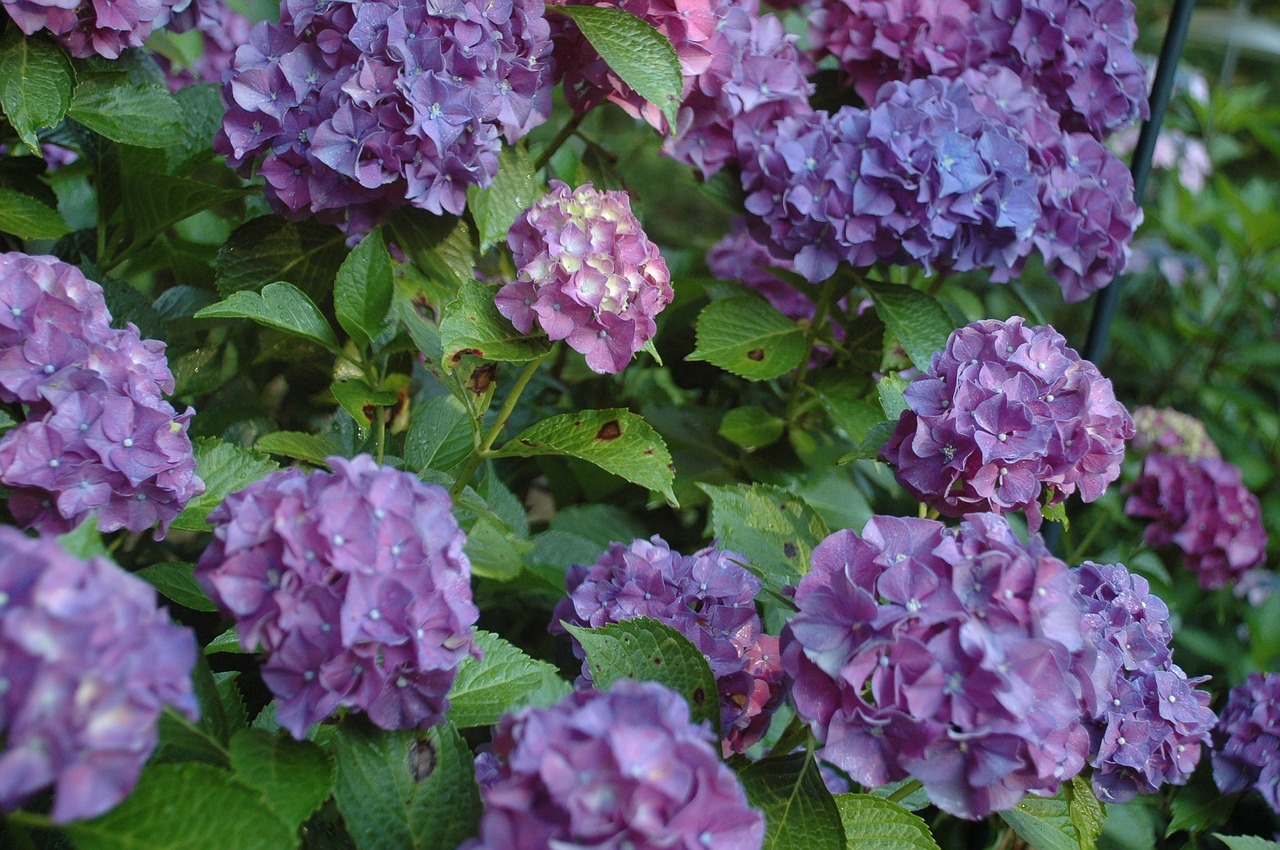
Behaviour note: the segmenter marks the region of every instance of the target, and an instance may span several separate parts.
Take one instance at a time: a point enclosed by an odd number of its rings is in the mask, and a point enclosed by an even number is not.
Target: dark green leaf
[[[550,417],[532,426],[507,442],[495,455],[501,457],[529,457],[543,455],[566,455],[582,459],[631,482],[662,494],[670,504],[674,504],[672,461],[664,441],[644,419],[624,409],[584,411]]]
[[[721,422],[718,434],[745,449],[750,450],[770,445],[780,439],[784,431],[785,423],[781,418],[757,406],[747,406],[733,409],[727,412]]]
[[[908,404],[904,397],[904,392],[909,382],[894,373],[883,377],[876,384],[877,392],[885,418],[895,423],[900,419],[902,413],[908,409]]]
[[[344,234],[336,228],[307,221],[291,222],[275,216],[264,216],[252,220],[236,229],[218,252],[215,262],[217,289],[223,297],[245,290],[260,290],[269,283],[282,280],[292,283],[315,298],[326,295],[347,252]]]
[[[305,461],[317,466],[324,466],[329,456],[341,453],[338,447],[325,437],[304,432],[281,431],[267,434],[258,439],[254,447],[260,451]]]
[[[539,692],[554,694],[552,702],[572,690],[569,683],[562,679],[553,665],[532,658],[516,647],[496,635],[477,629],[476,642],[485,656],[480,661],[470,656],[462,662],[449,695],[450,703],[447,719],[460,729],[495,724],[503,714],[529,702]]]
[[[495,289],[475,281],[469,281],[460,287],[457,299],[447,305],[440,326],[442,350],[442,364],[446,370],[453,368],[467,355],[490,361],[522,363],[536,359],[550,350],[550,344],[544,337],[525,334],[518,331],[509,320],[499,313],[494,302]]]
[[[112,236],[117,254],[129,246],[148,243],[171,226],[200,212],[223,203],[243,197],[248,190],[220,187],[185,178],[147,171],[135,171],[130,169],[125,177],[128,188],[123,197],[121,226]]]
[[[76,86],[68,112],[69,116],[91,130],[115,142],[147,148],[162,148],[182,142],[184,136],[179,104],[165,88],[157,84],[141,84],[131,80],[128,74],[109,72],[83,75]]]
[[[58,544],[67,552],[79,558],[86,560],[97,556],[110,557],[98,529],[97,517],[91,516],[70,531],[57,537]]]
[[[162,562],[139,570],[135,574],[149,583],[163,596],[171,601],[196,611],[212,612],[218,609],[203,591],[194,577],[194,564],[178,562]]]
[[[1166,838],[1182,831],[1193,832],[1203,832],[1226,823],[1231,812],[1233,799],[1220,794],[1211,779],[1203,772],[1194,776],[1187,785],[1177,790],[1169,804],[1170,821],[1165,833]],[[1221,646],[1215,640],[1213,647],[1215,651]]]
[[[207,319],[228,318],[246,318],[267,327],[307,339],[335,353],[340,351],[336,335],[322,313],[312,300],[298,288],[286,282],[269,283],[260,293],[246,291],[236,292],[223,301],[200,310],[194,317]]]
[[[954,326],[941,304],[930,296],[904,285],[868,283],[866,287],[875,305],[875,309],[887,328],[899,341],[918,370],[926,371],[930,366],[933,353],[942,350]]]
[[[329,388],[342,407],[355,421],[359,427],[362,435],[366,429],[372,422],[372,415],[374,408],[391,406],[397,403],[398,397],[395,392],[371,389],[363,380],[336,380]]]
[[[767,587],[777,593],[785,586],[795,584],[808,570],[811,550],[830,533],[822,518],[798,496],[783,489],[763,484],[722,486],[698,484],[711,498],[711,524],[713,533],[723,547],[743,554],[748,560],[748,568],[760,576]]]
[[[212,143],[214,135],[222,125],[224,110],[220,84],[210,83],[188,85],[173,94],[179,104],[183,123],[183,140],[167,148],[165,154],[169,173],[184,174],[212,158]]]
[[[257,729],[244,729],[233,736],[230,743],[231,766],[240,782],[259,791],[267,805],[284,823],[296,829],[328,798],[333,788],[334,770],[323,750],[309,741],[296,741],[291,738]]]
[[[846,845],[845,830],[839,810],[823,781],[816,762],[811,753],[806,751],[750,764],[738,774],[751,805],[763,810],[766,820],[766,834],[762,850],[844,850]]]
[[[57,212],[31,196],[9,189],[0,187],[0,231],[12,234],[24,240],[41,239],[54,239],[70,232],[70,228]]]
[[[471,233],[466,223],[452,216],[439,216],[411,207],[404,207],[391,214],[387,223],[389,240],[399,246],[424,273],[454,289],[474,280],[475,259]]]
[[[334,291],[334,305],[339,323],[347,333],[366,349],[381,333],[390,307],[394,283],[391,256],[383,240],[380,228],[370,233],[353,249],[338,271]]]
[[[1104,814],[1087,780],[1077,777],[1063,785],[1058,794],[1051,798],[1028,796],[1013,809],[1000,813],[1002,817],[1024,841],[1037,850],[1093,850],[1102,827]]]
[[[704,308],[698,318],[696,332],[696,348],[686,359],[695,361],[704,360],[749,380],[762,380],[774,378],[793,370],[808,357],[804,328],[779,312],[764,299],[754,295],[739,295],[713,301]]]
[[[204,649],[204,655],[210,655],[220,653],[228,653],[241,654],[246,652],[240,644],[238,635],[234,626],[216,637],[207,644]]]
[[[938,845],[924,820],[896,803],[873,795],[849,793],[834,797],[846,835],[848,850],[938,850]]]
[[[839,463],[846,463],[853,460],[864,459],[878,459],[881,451],[892,435],[897,425],[896,421],[886,420],[877,423],[867,432],[858,449],[848,453],[839,459]]]
[[[392,314],[403,326],[415,346],[425,359],[425,365],[434,370],[442,364],[442,350],[438,317],[443,310],[435,307],[428,290],[429,282],[402,273],[396,276],[392,302]],[[400,266],[402,272],[414,268],[409,266]]]
[[[490,186],[483,189],[473,186],[468,191],[468,208],[477,226],[481,252],[485,251],[506,237],[517,217],[544,192],[527,151],[522,144],[503,148],[499,156],[499,170]]]
[[[218,506],[226,496],[251,484],[278,468],[276,463],[258,453],[215,438],[197,438],[193,443],[197,472],[205,484],[205,492],[188,503],[187,507],[172,523],[172,528],[190,531],[207,531],[211,528],[206,521],[207,514]]]
[[[61,48],[43,36],[26,36],[15,26],[10,26],[0,42],[0,102],[10,123],[23,141],[34,150],[38,150],[37,130],[58,126],[70,106],[74,81],[72,68],[66,54]]]
[[[410,427],[405,439],[404,459],[409,468],[416,472],[429,468],[444,472],[452,468],[472,452],[474,445],[472,424],[461,403],[451,396],[437,396],[418,406],[412,417]]]

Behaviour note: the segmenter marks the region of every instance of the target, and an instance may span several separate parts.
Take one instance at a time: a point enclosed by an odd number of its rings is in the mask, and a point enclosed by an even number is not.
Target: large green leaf
[[[503,148],[499,156],[499,170],[491,185],[486,188],[472,187],[468,190],[468,208],[477,227],[481,251],[486,251],[499,241],[505,239],[517,217],[534,202],[544,190],[527,151],[522,144]]]
[[[670,41],[649,23],[621,9],[583,5],[550,6],[549,11],[566,15],[572,19],[592,46],[619,77],[638,94],[659,108],[667,119],[669,132],[675,133],[676,115],[682,98],[683,76],[679,59]]]
[[[179,104],[162,85],[135,82],[127,73],[106,72],[82,75],[77,83],[67,115],[91,130],[119,143],[148,148],[162,148],[182,142],[184,135]]]
[[[231,737],[230,746],[231,766],[240,782],[258,790],[269,808],[285,823],[295,829],[310,817],[329,796],[333,788],[334,769],[324,751],[310,741],[296,741],[291,738],[257,729],[243,729]]]
[[[446,370],[453,368],[467,355],[490,361],[521,363],[533,360],[549,351],[550,343],[543,336],[533,336],[519,332],[510,321],[499,313],[494,302],[495,289],[475,281],[470,281],[461,286],[456,300],[446,305],[440,327],[443,365]]]
[[[757,406],[737,407],[727,412],[721,421],[718,431],[719,435],[748,451],[770,445],[780,439],[785,429],[785,422],[779,417]]]
[[[332,742],[337,764],[335,799],[358,850],[454,850],[462,841],[476,833],[481,806],[471,752],[451,724],[435,726],[425,732],[383,732],[351,716],[339,726]]]
[[[938,845],[924,820],[897,803],[873,795],[848,793],[839,795],[834,798],[845,831],[848,850],[938,850]]]
[[[468,529],[464,550],[470,561],[473,575],[507,582],[520,574],[523,564],[523,555],[533,547],[528,540],[519,539],[496,518],[488,515],[478,517],[473,525]]]
[[[703,309],[697,321],[695,350],[688,356],[688,360],[704,360],[742,377],[756,381],[774,378],[793,370],[808,357],[804,328],[779,312],[764,299],[754,295],[736,295],[712,302]]]
[[[738,774],[749,801],[764,813],[766,820],[766,834],[762,850],[846,850],[845,830],[836,804],[824,783],[812,753],[805,751],[749,764]]]
[[[181,175],[212,159],[212,143],[215,133],[221,128],[225,111],[221,93],[221,86],[215,83],[186,85],[173,95],[180,105],[184,140],[164,150],[169,173]]]
[[[278,468],[275,462],[257,452],[211,437],[203,437],[192,441],[197,473],[203,481],[206,489],[203,494],[190,501],[185,509],[172,523],[172,528],[190,531],[206,531],[211,528],[206,521],[207,515],[231,493],[244,488]]]
[[[243,197],[250,190],[215,186],[186,178],[147,171],[131,171],[126,176],[127,191],[123,194],[121,225],[112,236],[116,253],[131,245],[148,243],[171,226],[202,211],[226,202]]]
[[[160,562],[137,571],[135,575],[151,584],[163,596],[171,601],[196,611],[213,612],[217,610],[216,606],[207,596],[194,578],[194,567],[192,563],[174,562]]]
[[[1050,798],[1028,796],[1013,809],[1001,812],[1001,816],[1023,840],[1036,850],[1093,850],[1102,828],[1104,814],[1087,780],[1077,777],[1064,783],[1058,794]]]
[[[245,318],[267,327],[307,339],[335,353],[339,353],[340,349],[335,333],[315,303],[301,290],[285,281],[267,284],[260,293],[245,291],[236,292],[223,301],[204,308],[195,314],[197,319]]]
[[[338,321],[345,331],[362,346],[367,347],[379,336],[385,324],[390,307],[394,284],[391,257],[379,228],[364,237],[342,264],[336,276],[334,292],[334,305]]]
[[[254,219],[237,228],[219,250],[215,261],[216,283],[219,293],[225,297],[242,290],[260,290],[269,283],[283,280],[291,283],[316,298],[327,292],[347,252],[344,234],[336,228],[308,221],[290,222],[276,216],[267,215]]]
[[[649,618],[637,618],[592,629],[564,623],[565,627],[583,647],[594,687],[604,691],[621,678],[658,682],[683,695],[690,707],[691,717],[696,724],[706,720],[719,735],[720,729],[720,709],[716,680],[705,657],[689,639],[670,626]]]
[[[899,341],[918,370],[927,370],[930,366],[933,353],[943,349],[954,325],[941,304],[929,295],[904,285],[868,283],[866,287],[874,303],[876,311],[887,328]]]
[[[428,468],[443,472],[452,468],[470,454],[474,448],[473,428],[469,417],[459,401],[451,396],[436,396],[419,405],[414,412],[405,438],[404,459],[410,469],[417,472]]]
[[[15,26],[10,26],[0,42],[0,102],[10,123],[23,141],[34,150],[38,148],[37,130],[51,128],[59,124],[70,106],[74,81],[73,70],[66,54],[61,48],[42,36],[26,36]],[[0,209],[6,203],[0,200]]]
[[[426,211],[409,207],[402,207],[391,215],[387,222],[389,239],[401,248],[422,271],[436,280],[455,288],[474,280],[475,257],[470,230],[466,223],[456,217],[435,215]]]
[[[1257,836],[1232,836],[1214,832],[1214,837],[1221,841],[1231,850],[1280,850],[1280,843]]]
[[[39,239],[54,239],[70,232],[70,228],[58,213],[35,198],[13,190],[0,187],[0,231],[12,234],[24,240]]]
[[[262,452],[305,461],[317,466],[324,466],[329,456],[341,453],[340,448],[323,435],[312,434],[305,432],[279,431],[263,435],[255,442],[255,448]]]
[[[544,455],[567,455],[588,461],[611,473],[661,494],[673,505],[676,501],[672,487],[674,480],[671,457],[663,439],[643,418],[624,409],[607,409],[557,415],[535,424],[507,442],[495,455],[502,457],[528,457]]]
[[[553,665],[532,658],[516,647],[496,635],[477,629],[476,642],[485,656],[480,661],[470,656],[461,664],[449,695],[451,705],[447,717],[450,722],[460,728],[492,725],[504,714],[541,696],[550,698],[538,704],[547,704],[570,692],[570,684],[562,679]]]
[[[99,818],[73,822],[61,827],[79,850],[207,850],[211,845],[239,850],[288,850],[298,845],[298,833],[271,811],[255,789],[236,781],[230,772],[207,764],[190,762],[147,766],[132,794],[119,806]]]

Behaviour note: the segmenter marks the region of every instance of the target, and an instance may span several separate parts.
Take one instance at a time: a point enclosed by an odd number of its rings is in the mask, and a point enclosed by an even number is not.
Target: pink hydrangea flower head
[[[85,58],[95,55],[114,60],[127,48],[140,47],[155,29],[164,27],[169,21],[175,0],[113,0],[109,2],[94,2],[90,0],[2,0],[5,9],[23,34],[31,35],[43,29],[49,31],[74,57]]]
[[[99,556],[86,560],[68,554],[52,537],[30,538],[11,528],[0,528],[0,811],[11,811],[39,792],[53,788],[52,821],[60,823],[97,816],[118,805],[131,791],[158,741],[157,725],[166,704],[195,721],[199,713],[190,678],[198,652],[192,631],[173,625],[157,604],[154,588]]]
[[[1259,792],[1274,811],[1280,813],[1280,674],[1254,672],[1241,684],[1231,689],[1215,734],[1218,744],[1212,757],[1215,782],[1223,794],[1237,793],[1251,788]]]
[[[481,655],[472,638],[478,611],[471,599],[469,562],[463,551],[465,538],[452,515],[448,493],[407,473],[377,465],[367,454],[349,460],[333,456],[326,461],[334,471],[305,474],[295,468],[278,471],[232,495],[209,515],[215,538],[197,564],[196,577],[211,598],[236,621],[242,648],[267,652],[263,678],[279,702],[279,723],[300,740],[308,727],[343,707],[362,710],[383,729],[424,728],[442,721],[457,668],[466,657]]]
[[[1134,410],[1135,435],[1131,447],[1140,452],[1155,452],[1171,455],[1182,455],[1194,461],[1203,457],[1220,458],[1220,452],[1208,433],[1203,422],[1189,415],[1173,409],[1142,406]]]
[[[621,680],[607,692],[580,689],[549,708],[526,708],[504,716],[495,728],[491,752],[476,761],[484,805],[479,837],[464,844],[462,850],[540,850],[552,847],[604,847],[643,850],[718,848],[725,850],[761,850],[765,825],[761,813],[750,807],[738,778],[720,759],[707,726],[692,726],[688,706],[678,694],[656,683]]]
[[[846,529],[830,536],[813,551],[811,572],[802,578],[794,596],[798,611],[781,635],[782,658],[798,714],[824,745],[819,754],[862,785],[876,786],[912,775],[921,781],[935,805],[961,818],[978,819],[1015,806],[1027,793],[1050,794],[1084,767],[1090,739],[1082,720],[1093,711],[1097,690],[1093,685],[1095,656],[1080,627],[1081,611],[1069,569],[1034,535],[1024,545],[1000,515],[975,513],[953,531],[935,520],[872,517],[860,536]]]
[[[595,190],[589,182],[575,189],[559,181],[552,181],[550,191],[517,218],[507,240],[517,269],[517,279],[501,288],[495,297],[497,308],[522,333],[530,333],[535,323],[553,340],[565,339],[570,347],[584,355],[589,368],[599,373],[619,373],[656,332],[655,318],[674,298],[668,269],[656,246],[648,240],[625,192]]]

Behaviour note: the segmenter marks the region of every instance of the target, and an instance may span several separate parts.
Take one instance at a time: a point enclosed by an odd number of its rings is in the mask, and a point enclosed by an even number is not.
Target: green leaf
[[[924,820],[896,803],[873,795],[848,793],[834,797],[846,835],[848,850],[938,850],[938,845]]]
[[[750,803],[764,812],[766,820],[766,833],[762,850],[844,850],[846,844],[845,831],[837,805],[826,787],[811,752],[805,751],[750,764],[738,774]]]
[[[333,330],[315,303],[297,287],[285,282],[267,284],[260,293],[246,291],[236,292],[224,301],[208,306],[195,314],[195,318],[246,318],[267,327],[307,339],[335,353],[341,350]]]
[[[468,208],[479,232],[480,250],[484,252],[506,237],[519,214],[533,204],[544,190],[528,153],[523,145],[505,146],[499,154],[499,170],[490,186],[482,189],[475,186],[468,189]]]
[[[67,115],[89,129],[115,142],[147,148],[162,148],[182,142],[184,136],[179,104],[165,88],[157,84],[142,84],[132,81],[126,73],[107,72],[82,75],[77,83]]]
[[[263,435],[255,442],[255,448],[259,451],[305,461],[317,466],[325,466],[329,456],[342,453],[338,447],[325,437],[304,432],[280,431]]]
[[[774,378],[793,370],[808,357],[804,328],[778,311],[764,299],[754,295],[736,295],[711,302],[702,311],[697,320],[695,350],[685,359],[693,361],[706,361],[739,376],[755,381]]]
[[[278,468],[275,462],[254,451],[211,437],[203,437],[192,441],[197,474],[205,483],[205,492],[188,503],[187,507],[172,523],[171,528],[189,531],[207,531],[211,528],[206,521],[207,515],[231,493],[242,489]]]
[[[475,259],[471,234],[467,224],[454,216],[441,216],[410,207],[402,207],[390,216],[387,223],[392,241],[402,249],[423,272],[454,289],[474,280]]]
[[[427,368],[434,370],[442,364],[442,350],[438,318],[440,312],[435,305],[431,283],[420,277],[413,266],[400,266],[395,281],[392,303],[392,314],[407,332],[414,345],[423,356]]]
[[[224,297],[243,290],[257,291],[273,281],[288,281],[318,299],[328,291],[347,253],[344,234],[336,228],[308,221],[290,222],[276,216],[264,216],[252,220],[236,229],[218,252],[215,262],[217,290]]]
[[[362,435],[372,422],[369,408],[393,406],[397,403],[398,397],[395,392],[383,390],[373,390],[362,379],[336,381],[330,386],[330,390],[341,406],[355,421]]]
[[[502,581],[509,581],[519,574],[523,565],[523,555],[532,548],[532,544],[527,541],[517,539],[495,519],[487,516],[480,516],[468,531],[464,550],[471,563],[472,575]]]
[[[257,729],[245,729],[235,733],[230,742],[231,766],[240,782],[259,791],[267,805],[282,821],[295,829],[314,813],[329,796],[333,788],[334,769],[324,751],[310,741],[296,741],[291,738]]]
[[[885,420],[879,422],[869,429],[858,448],[841,457],[838,462],[845,463],[853,460],[864,459],[873,460],[878,459],[881,450],[891,437],[897,425],[896,421]]]
[[[169,173],[183,174],[212,159],[212,139],[222,125],[225,108],[222,101],[221,86],[215,83],[187,85],[174,93],[174,97],[179,103],[184,132],[182,141],[167,148],[165,154]]]
[[[1181,831],[1193,832],[1203,832],[1226,823],[1232,811],[1233,798],[1220,794],[1212,781],[1204,771],[1193,777],[1186,786],[1179,788],[1169,804],[1170,821],[1165,833],[1166,839]],[[1219,648],[1216,640],[1213,648]]]
[[[74,79],[72,67],[65,52],[49,40],[38,36],[26,36],[15,26],[10,26],[0,42],[0,102],[9,121],[24,143],[38,151],[37,130],[56,127],[66,114],[71,102]]]
[[[436,396],[415,408],[405,440],[404,459],[408,467],[417,473],[428,468],[444,472],[452,468],[470,454],[475,446],[470,418],[459,401],[451,396]]]
[[[874,303],[876,311],[889,331],[897,338],[916,367],[923,371],[930,367],[932,354],[943,349],[954,326],[941,304],[930,296],[907,286],[878,283],[869,283],[865,285]]]
[[[650,618],[636,618],[592,629],[561,623],[584,649],[593,685],[596,689],[607,690],[614,682],[623,679],[658,682],[681,694],[689,705],[693,723],[707,722],[720,735],[720,708],[716,680],[705,657],[691,641],[672,627]]]
[[[0,434],[16,426],[18,423],[11,415],[0,409]]]
[[[440,328],[443,365],[446,370],[453,368],[467,355],[490,361],[523,363],[536,359],[550,350],[550,344],[544,337],[527,335],[518,331],[509,320],[499,313],[494,302],[495,289],[475,281],[467,281],[459,290],[457,299],[445,306]]]
[[[683,73],[678,57],[669,40],[652,25],[621,9],[591,6],[555,6],[550,10],[571,17],[587,40],[615,73],[635,92],[659,108],[667,119],[669,132],[674,134],[683,88]]]
[[[340,724],[332,741],[337,763],[335,799],[358,850],[454,850],[462,841],[476,833],[481,807],[471,753],[453,725],[435,726],[425,732],[385,732],[350,717]]]
[[[507,442],[494,456],[503,457],[528,457],[544,455],[566,455],[582,459],[638,485],[660,493],[673,505],[677,503],[672,488],[674,480],[671,457],[663,439],[643,418],[624,409],[605,409],[557,415],[535,424]]]
[[[876,383],[877,394],[886,419],[895,423],[900,419],[902,413],[907,410],[909,406],[904,396],[904,392],[909,382],[905,380],[896,374],[886,375]]]
[[[713,533],[722,547],[742,553],[749,562],[746,566],[762,578],[766,587],[779,594],[784,586],[795,584],[808,570],[812,549],[830,533],[821,517],[798,496],[780,488],[763,484],[721,486],[706,484],[698,484],[711,500],[711,524]]]
[[[173,602],[195,611],[214,612],[217,608],[204,592],[194,577],[194,565],[189,563],[175,562],[161,562],[137,571],[136,575],[149,583],[163,596]]]
[[[236,628],[232,627],[210,641],[204,648],[204,655],[210,655],[220,653],[227,653],[242,654],[246,652],[240,644]]]
[[[101,817],[67,824],[60,827],[79,850],[207,850],[214,841],[217,846],[239,850],[287,850],[298,846],[298,835],[266,806],[256,790],[236,781],[230,772],[207,764],[188,762],[147,766],[133,792],[121,805]]]
[[[727,412],[721,421],[718,434],[748,451],[773,444],[784,434],[785,422],[779,417],[757,406],[747,406],[733,409]]]
[[[116,255],[129,246],[148,243],[171,226],[207,209],[242,197],[251,190],[221,187],[185,178],[143,170],[130,169],[124,178],[128,189],[123,196],[121,225],[112,236]]]
[[[338,321],[345,331],[363,347],[367,348],[382,332],[390,307],[394,285],[391,256],[378,228],[367,235],[350,253],[338,271],[334,287],[334,305]]]
[[[1280,850],[1280,843],[1257,836],[1232,836],[1214,832],[1214,837],[1221,841],[1231,850]]]
[[[96,516],[90,516],[70,531],[57,537],[58,544],[68,553],[85,560],[99,556],[111,558],[98,530],[98,524]]]
[[[449,694],[450,706],[447,716],[449,722],[460,728],[487,726],[497,722],[503,714],[528,703],[538,690],[546,688],[562,697],[572,689],[569,683],[562,679],[553,665],[532,658],[516,647],[498,636],[482,630],[476,630],[476,642],[483,653],[483,660],[467,657],[461,664]]]
[[[6,188],[0,187],[0,231],[12,234],[24,240],[41,239],[54,239],[68,233],[71,229],[57,212],[31,196]]]
[[[1102,831],[1106,817],[1106,813],[1094,793],[1090,781],[1078,776],[1062,786],[1062,795],[1067,800],[1069,819],[1079,838],[1080,850],[1093,850]]]
[[[999,813],[1002,817],[1024,841],[1037,850],[1093,850],[1102,828],[1104,814],[1087,780],[1075,776],[1069,783],[1064,783],[1058,794],[1051,798],[1028,796],[1013,809]]]

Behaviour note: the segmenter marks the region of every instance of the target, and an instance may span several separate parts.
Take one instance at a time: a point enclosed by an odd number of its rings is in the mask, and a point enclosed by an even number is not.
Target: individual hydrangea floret
[[[168,23],[175,0],[62,0],[2,0],[5,9],[21,31],[29,36],[43,29],[49,31],[74,57],[85,58],[96,55],[109,59],[117,59],[125,48],[140,47],[155,29],[162,28]]]
[[[52,257],[12,253],[0,255],[0,401],[25,405],[26,420],[0,437],[0,482],[10,488],[9,511],[21,525],[52,533],[66,532],[92,514],[102,531],[142,531],[155,526],[158,539],[191,499],[203,492],[187,431],[193,410],[178,414],[162,396],[174,390],[174,378],[165,360],[165,343],[141,338],[135,325],[114,329],[100,287],[72,266]]]
[[[1242,684],[1232,688],[1215,734],[1218,744],[1212,756],[1214,777],[1218,788],[1225,794],[1237,793],[1252,788],[1260,793],[1273,810],[1280,814],[1280,674],[1253,672]]]
[[[591,566],[572,565],[566,576],[567,595],[555,608],[550,629],[554,634],[565,634],[562,622],[592,628],[642,617],[660,621],[684,634],[706,657],[718,683],[725,753],[743,752],[761,738],[783,697],[777,638],[765,634],[753,602],[760,589],[760,580],[741,566],[744,556],[711,546],[685,557],[656,535],[649,541],[636,539],[628,545],[615,543]],[[590,672],[580,645],[574,640],[574,651],[583,661],[580,684],[590,683]]]
[[[1124,512],[1129,516],[1150,520],[1143,538],[1152,547],[1175,545],[1183,552],[1185,566],[1196,574],[1201,586],[1210,591],[1236,582],[1251,568],[1265,561],[1267,539],[1258,499],[1244,486],[1239,468],[1217,457],[1202,457],[1193,460],[1185,456],[1153,453],[1145,459],[1139,479],[1131,485]]]
[[[1119,475],[1125,441],[1133,436],[1133,423],[1123,405],[1116,401],[1110,381],[1066,344],[1065,339],[1050,326],[1025,327],[1023,318],[1014,316],[1007,321],[981,320],[952,332],[943,351],[935,353],[928,371],[915,377],[904,393],[908,405],[880,457],[894,465],[897,480],[916,498],[949,517],[980,511],[1026,511],[1032,530],[1039,528],[1042,507],[1056,505],[1078,490],[1086,503],[1096,500]]]
[[[399,3],[392,0],[283,0],[280,24],[261,22],[238,50],[223,92],[228,109],[214,146],[243,175],[257,170],[266,182],[268,200],[279,213],[295,219],[314,217],[356,233],[367,231],[393,209],[407,205],[437,213],[461,213],[469,185],[488,186],[497,171],[501,136],[510,144],[546,119],[551,109],[552,70],[550,33],[542,0],[448,0],[438,3]]]
[[[1220,458],[1220,452],[1208,433],[1203,422],[1189,415],[1173,409],[1142,406],[1134,410],[1135,435],[1131,445],[1136,450],[1143,453],[1154,452],[1169,455],[1180,455],[1194,461],[1200,458]]]
[[[14,810],[37,793],[53,788],[52,821],[60,823],[97,816],[117,805],[133,790],[143,766],[157,745],[157,723],[166,704],[195,721],[199,713],[190,678],[198,652],[193,632],[172,624],[157,604],[154,588],[99,556],[87,560],[70,555],[51,537],[30,538],[11,528],[0,528],[0,813]]]
[[[551,708],[526,708],[503,717],[495,729],[491,751],[476,761],[483,803],[479,837],[464,844],[462,850],[542,850],[554,847],[630,848],[636,850],[723,848],[727,850],[761,850],[764,838],[764,818],[749,805],[737,777],[720,759],[706,725],[692,726],[688,706],[679,695],[656,683],[621,680],[606,693],[589,690],[576,691]]]
[[[442,488],[424,483],[411,474],[378,465],[366,454],[351,460],[333,456],[326,461],[334,471],[305,473],[296,468],[278,471],[232,495],[209,515],[215,538],[198,563],[195,577],[223,611],[234,617],[241,646],[249,652],[260,647],[268,654],[262,677],[279,702],[278,718],[282,727],[301,740],[308,727],[343,707],[362,710],[383,729],[425,728],[441,721],[449,703],[447,696],[462,660],[480,655],[472,636],[478,614],[470,591],[470,564],[463,550],[465,537],[451,513],[451,500]]]
[[[625,192],[595,190],[589,182],[575,189],[553,179],[550,191],[519,216],[507,237],[517,271],[517,278],[496,293],[496,308],[522,333],[530,333],[535,323],[553,340],[565,339],[570,347],[584,355],[588,366],[597,373],[619,373],[656,333],[655,317],[673,300],[669,271],[656,246],[647,238]]]
[[[1088,722],[1092,738],[1092,785],[1100,801],[1121,804],[1139,794],[1155,794],[1162,784],[1185,784],[1194,770],[1216,720],[1207,691],[1196,689],[1207,677],[1191,679],[1171,660],[1169,610],[1141,576],[1133,575],[1122,565],[1085,562],[1076,572],[1079,593],[1087,612],[1083,620],[1085,631],[1098,652],[1097,681],[1102,698]]]
[[[819,754],[862,785],[875,786],[912,776],[921,781],[935,805],[959,817],[975,819],[1013,807],[1028,793],[1050,794],[1084,767],[1090,738],[1081,720],[1095,709],[1094,656],[1080,627],[1081,611],[1069,570],[1034,534],[1025,545],[1000,515],[980,514],[969,517],[954,531],[933,520],[873,517],[860,536],[847,530],[834,533],[814,549],[811,569],[794,594],[798,612],[781,633],[783,666],[791,680],[795,708],[824,746]]]

